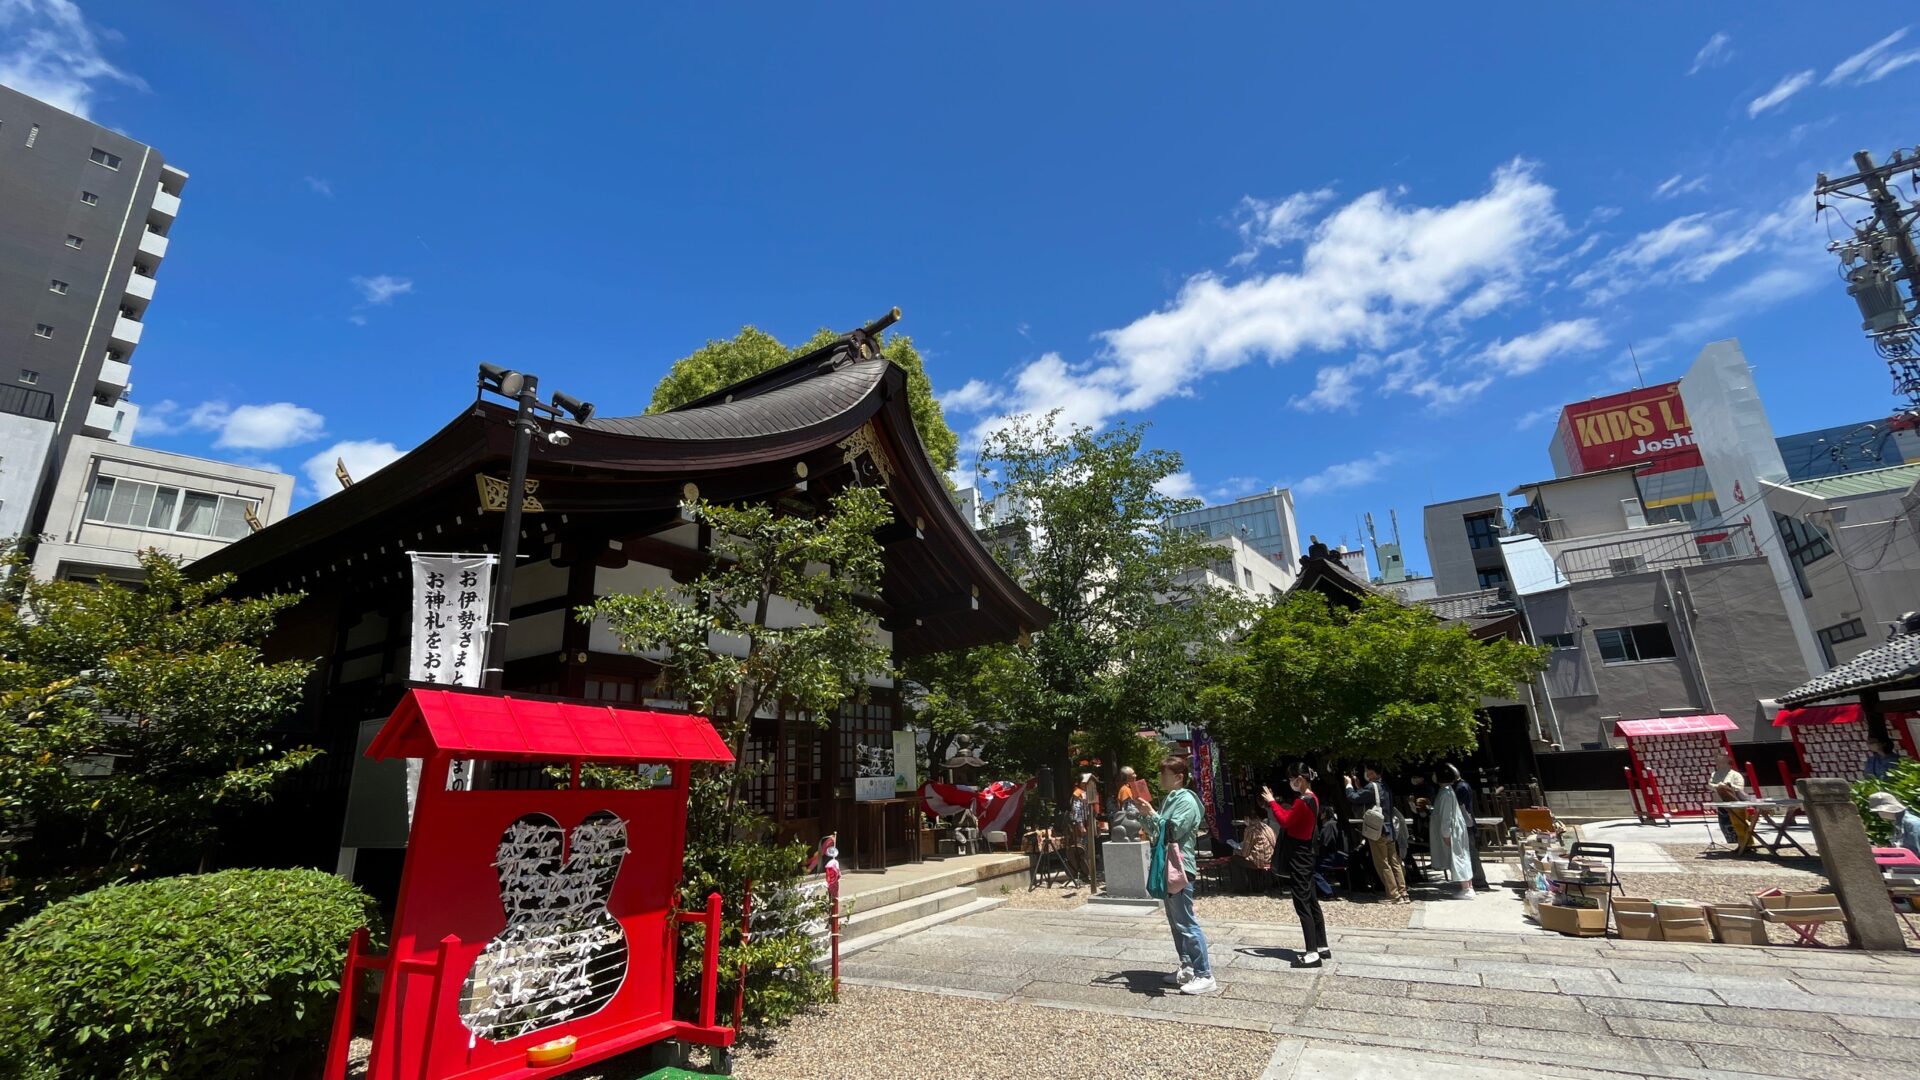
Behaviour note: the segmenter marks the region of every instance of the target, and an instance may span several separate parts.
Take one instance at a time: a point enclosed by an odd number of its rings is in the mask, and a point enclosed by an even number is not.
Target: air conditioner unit
[[[1647,570],[1646,556],[1641,554],[1618,557],[1609,559],[1610,572],[1615,575],[1623,575],[1643,572]]]

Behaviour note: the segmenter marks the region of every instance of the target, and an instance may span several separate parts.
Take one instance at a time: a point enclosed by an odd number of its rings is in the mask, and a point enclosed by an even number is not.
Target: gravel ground
[[[1271,1056],[1277,1037],[1254,1032],[949,997],[848,985],[836,1007],[814,1010],[757,1045],[737,1052],[734,1075],[751,1080],[803,1080],[839,1078],[919,1080],[929,1076],[988,1077],[1017,1072],[1024,1078],[1135,1077],[1172,1076],[1221,1080],[1259,1077]]]

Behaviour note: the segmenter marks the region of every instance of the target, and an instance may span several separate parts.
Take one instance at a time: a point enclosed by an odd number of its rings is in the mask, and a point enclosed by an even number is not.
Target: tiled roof
[[[590,419],[585,426],[630,437],[683,440],[717,440],[760,437],[812,427],[863,402],[886,371],[889,362],[879,356],[861,360],[829,359],[824,370],[803,379],[763,389],[753,395],[660,413]]]
[[[1896,636],[1883,645],[1867,650],[1841,665],[1777,697],[1782,706],[1794,706],[1841,697],[1867,690],[1895,686],[1920,677],[1920,633],[1907,633]]]
[[[1500,588],[1490,588],[1464,593],[1453,594],[1417,601],[1443,619],[1465,619],[1506,612],[1513,610],[1512,602],[1504,598]]]

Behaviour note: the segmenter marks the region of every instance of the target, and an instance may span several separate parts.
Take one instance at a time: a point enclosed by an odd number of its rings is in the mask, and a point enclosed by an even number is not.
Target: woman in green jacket
[[[1161,762],[1160,783],[1166,795],[1158,812],[1146,801],[1137,799],[1150,829],[1163,829],[1166,858],[1167,884],[1163,904],[1180,961],[1180,970],[1165,977],[1168,984],[1178,986],[1182,994],[1197,995],[1215,992],[1207,941],[1196,920],[1193,903],[1194,885],[1198,865],[1195,855],[1195,839],[1203,814],[1198,797],[1186,787],[1190,766],[1187,758],[1169,757]]]

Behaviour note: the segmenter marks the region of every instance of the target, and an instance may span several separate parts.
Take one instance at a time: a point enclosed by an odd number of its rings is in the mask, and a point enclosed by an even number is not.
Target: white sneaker
[[[1183,986],[1191,980],[1193,976],[1190,968],[1183,966],[1176,971],[1163,976],[1163,984],[1170,986]]]
[[[1211,976],[1196,976],[1185,983],[1181,986],[1180,993],[1188,995],[1202,995],[1216,992],[1217,988],[1215,981]]]

